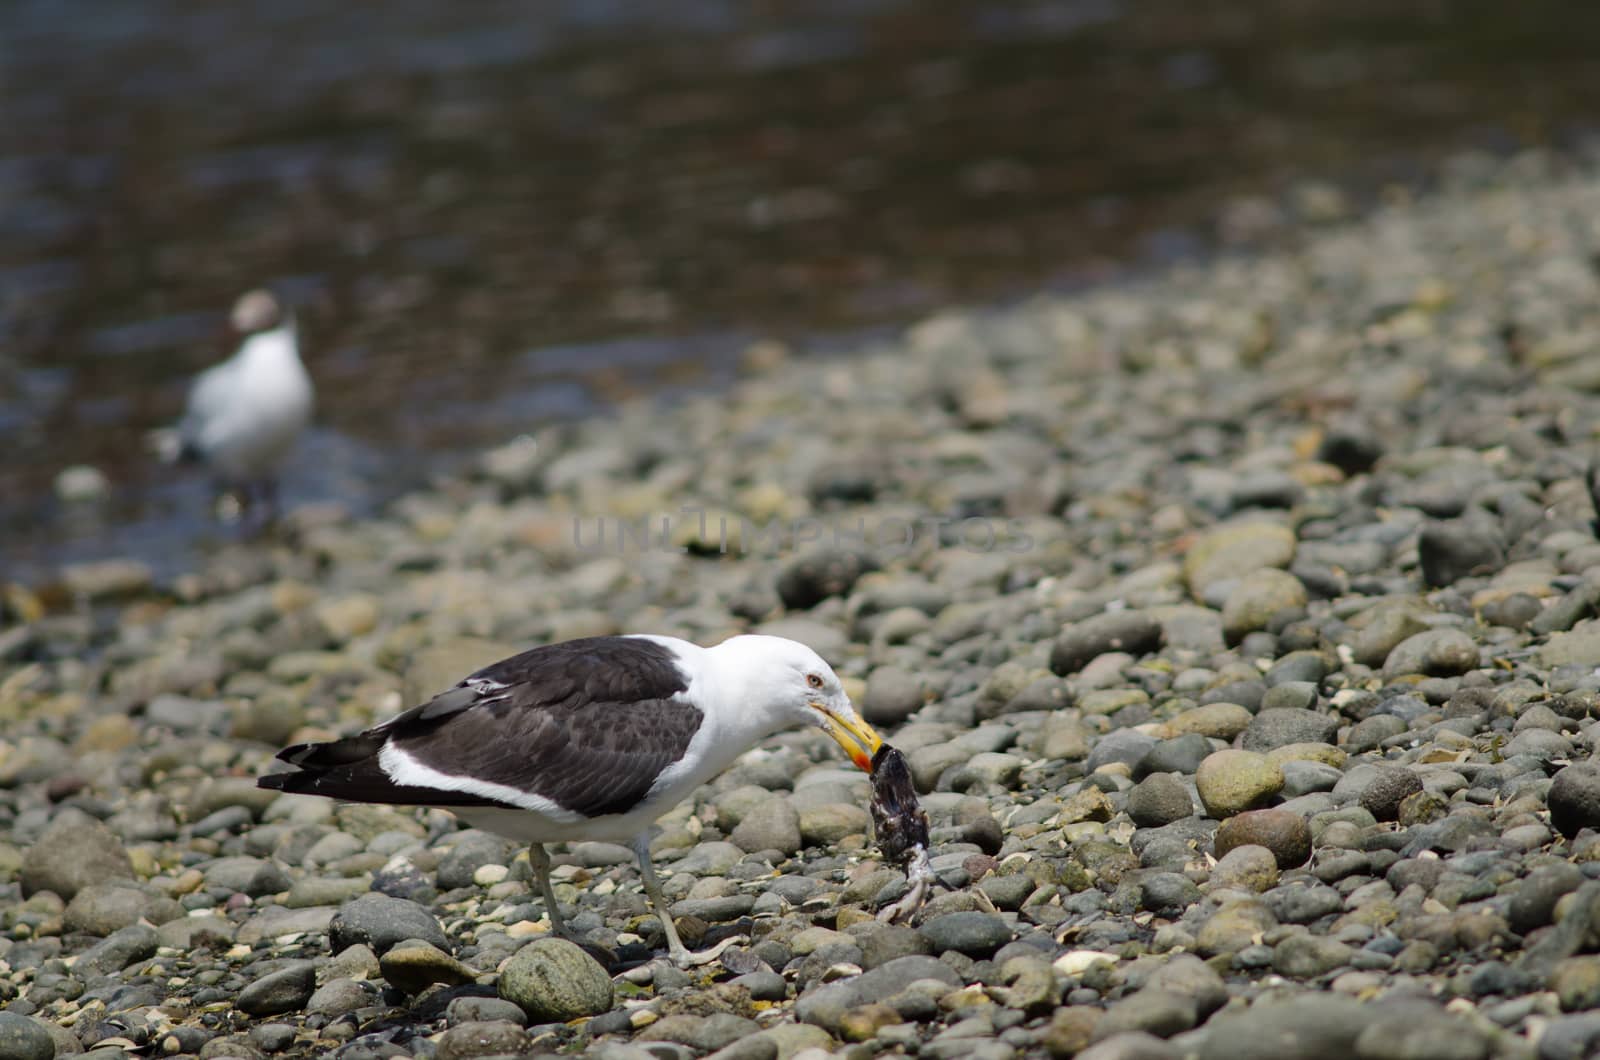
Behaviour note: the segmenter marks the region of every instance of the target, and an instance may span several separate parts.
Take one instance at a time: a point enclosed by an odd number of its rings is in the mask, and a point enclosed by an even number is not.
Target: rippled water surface
[[[1390,179],[1417,181],[1448,150],[1568,143],[1595,124],[1600,4],[1475,2],[1092,0],[913,3],[908,0],[469,3],[156,0],[18,0],[0,6],[0,440],[0,547],[14,576],[30,577],[63,560],[133,554],[171,571],[213,537],[202,480],[157,469],[139,447],[143,432],[177,415],[189,375],[224,353],[218,331],[233,295],[270,281],[299,303],[320,400],[319,425],[285,484],[290,501],[336,497],[361,510],[458,455],[557,418],[590,413],[620,395],[717,382],[752,338],[777,335],[800,345],[931,310],[1086,280],[1203,249],[1262,213],[1239,209],[1240,196],[1281,196],[1308,178],[1362,191]],[[99,509],[62,509],[50,490],[57,471],[84,462],[104,470],[113,494]]]

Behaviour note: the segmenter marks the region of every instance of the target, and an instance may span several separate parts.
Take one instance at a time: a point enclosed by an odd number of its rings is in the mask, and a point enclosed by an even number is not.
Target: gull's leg
[[[673,962],[681,967],[693,964],[693,958],[678,936],[668,905],[649,855],[649,836],[647,832],[637,837],[633,844],[640,866],[643,886],[661,923],[668,943],[669,955]]]
[[[725,950],[740,941],[740,936],[730,936],[709,949],[693,954],[685,947],[677,933],[668,904],[649,855],[649,835],[647,831],[635,840],[633,846],[639,861],[644,888],[661,923],[668,943],[669,957],[680,969],[705,965],[717,960]]]
[[[531,843],[529,849],[529,858],[541,896],[545,904],[547,913],[551,921],[553,933],[565,937],[569,935],[554,892],[550,877],[551,862],[548,853],[542,843]]]

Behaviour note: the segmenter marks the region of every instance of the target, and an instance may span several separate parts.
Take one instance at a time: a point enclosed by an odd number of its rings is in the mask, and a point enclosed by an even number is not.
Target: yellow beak
[[[882,738],[866,723],[858,718],[844,718],[818,703],[811,703],[812,707],[820,712],[824,718],[823,727],[841,747],[853,763],[863,771],[870,772],[873,756],[883,744]]]

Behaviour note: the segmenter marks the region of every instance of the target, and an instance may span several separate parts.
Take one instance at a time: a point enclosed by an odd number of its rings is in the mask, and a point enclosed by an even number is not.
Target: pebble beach
[[[357,520],[333,498],[293,510],[271,536],[221,546],[202,567],[165,580],[131,559],[75,565],[44,585],[5,585],[0,631],[0,1058],[590,1056],[612,1060],[859,1058],[1573,1060],[1600,1051],[1600,720],[1600,541],[1587,477],[1600,447],[1600,171],[1591,162],[1531,154],[1452,159],[1424,195],[1394,196],[1353,220],[1335,191],[1314,186],[1255,212],[1293,233],[1283,250],[1235,254],[1104,287],[937,315],[835,358],[794,358],[778,343],[751,347],[731,388],[671,402],[632,401],[606,416],[509,438],[463,473]],[[649,631],[709,643],[752,630],[803,640],[834,664],[863,715],[906,755],[932,825],[932,865],[945,882],[913,925],[879,921],[907,884],[872,845],[867,782],[819,732],[777,736],[666,816],[652,848],[684,942],[722,956],[690,971],[668,966],[629,851],[605,842],[554,847],[556,888],[582,945],[552,937],[522,849],[434,811],[343,804],[256,788],[280,746],[363,729],[523,647],[585,635]]]

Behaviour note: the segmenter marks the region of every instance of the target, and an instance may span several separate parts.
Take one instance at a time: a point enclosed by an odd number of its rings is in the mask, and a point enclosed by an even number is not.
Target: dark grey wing
[[[415,785],[399,789],[378,766],[377,754],[388,743],[431,770],[545,798],[563,808],[589,817],[626,812],[643,799],[661,771],[682,756],[704,717],[685,696],[689,685],[671,649],[649,640],[601,636],[537,648],[486,667],[453,688],[374,729],[346,740],[289,748],[278,757],[323,775],[315,793],[360,800],[437,805],[516,805],[498,798]],[[274,774],[270,786],[290,788]]]

